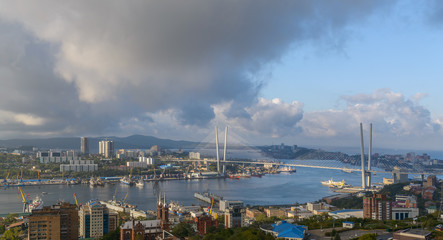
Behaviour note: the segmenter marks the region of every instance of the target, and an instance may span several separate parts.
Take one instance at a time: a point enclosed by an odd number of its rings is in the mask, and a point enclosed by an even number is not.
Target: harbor
[[[114,194],[117,200],[122,200],[129,191],[126,202],[136,205],[138,209],[145,211],[156,209],[157,194],[161,191],[166,192],[170,200],[178,201],[185,206],[205,204],[194,197],[194,193],[207,191],[209,185],[210,192],[229,200],[240,200],[249,205],[281,205],[314,201],[335,193],[328,187],[324,187],[320,182],[332,178],[337,179],[345,179],[347,183],[359,187],[361,180],[360,174],[354,173],[350,174],[331,169],[298,168],[296,173],[290,174],[267,174],[260,177],[245,178],[240,180],[227,178],[217,178],[163,181],[146,181],[143,187],[130,186],[118,182],[118,179],[104,179],[115,184],[107,183],[101,187],[91,187],[87,184],[55,184],[23,186],[23,190],[33,198],[37,195],[41,197],[45,205],[55,204],[59,200],[74,202],[73,197],[74,192],[80,202],[86,202],[92,199],[113,199]],[[4,213],[11,212],[21,212],[23,207],[21,197],[18,193],[16,187],[9,187],[0,189],[0,212]],[[391,174],[377,174],[374,178],[374,182],[382,182],[383,177],[391,177]]]

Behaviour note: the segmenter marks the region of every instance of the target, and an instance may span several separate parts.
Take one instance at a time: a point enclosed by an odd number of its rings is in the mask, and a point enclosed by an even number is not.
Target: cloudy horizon
[[[228,126],[235,137],[250,145],[293,144],[304,146],[324,146],[353,147],[359,145],[359,123],[363,123],[367,134],[369,123],[374,124],[374,148],[440,150],[443,143],[443,109],[439,103],[443,102],[442,60],[443,52],[443,3],[439,1],[268,1],[246,0],[238,1],[200,0],[178,1],[37,1],[1,1],[0,28],[0,139],[84,136],[126,136],[138,134],[178,140],[202,141],[214,133],[214,126]]]

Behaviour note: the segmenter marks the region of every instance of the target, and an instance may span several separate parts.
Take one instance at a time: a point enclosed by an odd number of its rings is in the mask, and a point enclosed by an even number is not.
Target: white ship
[[[27,212],[32,212],[32,210],[42,209],[43,207],[43,200],[37,195],[35,199],[30,203],[27,209]]]

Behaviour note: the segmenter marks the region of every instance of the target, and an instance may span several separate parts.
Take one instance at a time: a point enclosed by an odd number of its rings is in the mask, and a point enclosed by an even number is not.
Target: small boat
[[[144,185],[144,181],[141,179],[137,181],[136,184],[137,187],[143,187]]]
[[[134,182],[128,177],[123,177],[120,181],[121,183],[132,186],[133,184],[134,186]]]

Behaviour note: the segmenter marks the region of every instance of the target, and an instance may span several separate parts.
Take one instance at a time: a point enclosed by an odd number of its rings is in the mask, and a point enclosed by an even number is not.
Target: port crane
[[[7,174],[7,175],[3,181],[3,182],[7,182],[7,180],[10,174],[9,170]]]
[[[129,193],[129,189],[125,196],[123,200],[121,202],[122,207],[123,206],[127,197]]]
[[[29,206],[30,200],[28,198],[30,197],[28,196],[25,197],[25,193],[24,195],[23,191],[21,187],[19,187],[19,192],[22,198],[23,204],[23,212],[29,212]]]

